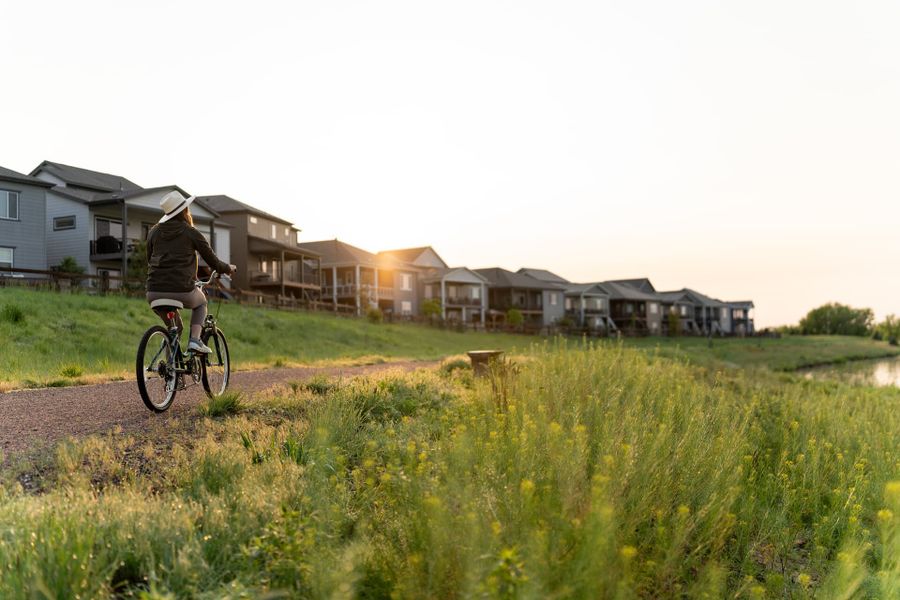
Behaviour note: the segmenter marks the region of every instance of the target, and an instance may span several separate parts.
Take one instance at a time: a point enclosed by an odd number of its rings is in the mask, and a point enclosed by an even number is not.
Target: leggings
[[[191,292],[156,292],[148,291],[146,295],[148,303],[161,299],[169,299],[179,301],[187,308],[192,309],[191,326],[202,326],[207,314],[207,298],[203,291],[198,288],[194,288]],[[181,330],[181,320],[177,310],[176,312],[176,320],[179,330]],[[165,321],[164,316],[157,311],[163,319]]]

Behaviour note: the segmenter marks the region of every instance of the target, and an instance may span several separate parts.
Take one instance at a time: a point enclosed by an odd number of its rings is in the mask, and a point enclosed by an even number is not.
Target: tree
[[[668,321],[668,330],[669,336],[674,337],[680,336],[681,332],[681,320],[677,310],[673,310],[668,313],[667,317]]]
[[[66,256],[57,266],[51,268],[52,271],[74,275],[83,274],[85,271],[85,267],[79,265],[74,257],[70,256]],[[71,277],[70,280],[73,286],[79,285],[84,279],[76,277]]]
[[[124,287],[131,290],[139,290],[145,287],[148,274],[147,245],[145,241],[139,241],[135,245],[128,257],[127,279],[136,281],[126,281]]]
[[[886,316],[884,320],[875,326],[874,333],[877,338],[883,340],[900,339],[900,319],[895,315],[891,314]]]
[[[853,308],[849,306],[837,303],[829,303],[812,310],[799,323],[800,332],[804,335],[842,335],[865,336],[870,334],[874,319],[873,311],[868,308]]]
[[[518,309],[514,308],[510,308],[507,312],[506,317],[507,322],[511,327],[517,328],[521,326],[524,322],[524,317],[522,313]]]
[[[428,299],[423,302],[421,306],[421,311],[423,315],[429,319],[429,321],[433,323],[435,319],[439,319],[441,317],[442,311],[441,303],[439,299]]]

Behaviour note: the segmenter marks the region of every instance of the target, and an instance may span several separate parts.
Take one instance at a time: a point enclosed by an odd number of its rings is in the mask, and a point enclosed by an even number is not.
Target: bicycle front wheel
[[[177,374],[173,368],[173,349],[166,329],[158,325],[152,327],[145,332],[138,347],[136,363],[136,376],[138,389],[142,399],[147,408],[155,412],[163,412],[170,407],[175,397],[177,389]]]
[[[220,396],[227,390],[230,379],[230,356],[225,335],[217,328],[204,332],[202,340],[212,351],[202,359],[202,384],[207,395],[212,398]]]

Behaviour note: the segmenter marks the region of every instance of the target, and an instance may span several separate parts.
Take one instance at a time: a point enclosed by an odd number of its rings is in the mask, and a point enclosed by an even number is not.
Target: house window
[[[0,269],[9,269],[13,267],[14,257],[14,249],[7,247],[0,247]]]
[[[742,309],[735,309],[733,313],[733,318],[736,319],[744,319],[745,317],[744,310]]]
[[[595,301],[595,305],[597,310],[602,310],[603,308],[603,300],[600,298],[596,298]]]
[[[276,225],[272,224],[271,227],[271,236],[273,239],[277,238],[277,229]]]
[[[457,297],[457,286],[451,286],[447,289],[448,297],[451,299],[456,299]]]
[[[286,238],[289,237],[289,232],[290,234],[289,228],[285,227],[284,232],[284,234]]]
[[[250,216],[250,220],[249,218],[251,224],[257,224],[258,222],[257,217],[253,216]]]
[[[432,299],[433,297],[433,288],[431,284],[425,286],[425,290],[424,291],[426,300],[427,299]]]
[[[259,261],[260,269],[263,273],[267,273],[268,265],[266,260],[260,257]]]
[[[553,306],[557,306],[558,302],[558,297],[557,293],[551,293],[550,296],[550,305]]]
[[[687,307],[682,305],[680,308],[680,312],[681,316],[685,316],[686,317],[688,312]]]
[[[64,216],[62,217],[55,217],[53,220],[53,227],[54,231],[76,229],[76,216]]]
[[[95,228],[96,238],[110,236],[120,240],[122,236],[122,226],[121,221],[105,218],[97,218],[95,222]]]
[[[401,304],[401,313],[405,315],[408,315],[412,313],[412,305],[411,301],[402,301]]]
[[[0,190],[0,219],[19,220],[19,192]]]
[[[297,232],[296,230],[296,244],[299,245],[300,243],[300,233],[302,233],[298,230]]]
[[[658,312],[658,304],[656,303],[650,303],[649,305],[651,314],[657,314]]]
[[[624,306],[624,312],[627,314],[631,314],[634,312],[634,308],[633,304],[627,302]]]
[[[411,274],[401,274],[401,289],[405,291],[409,291],[412,289],[411,284]]]
[[[565,301],[565,310],[571,310],[572,308],[572,302],[571,298],[566,298]]]

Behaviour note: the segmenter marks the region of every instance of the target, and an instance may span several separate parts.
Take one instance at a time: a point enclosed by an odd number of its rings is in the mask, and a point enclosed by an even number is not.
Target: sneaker
[[[188,350],[196,353],[207,354],[211,353],[212,350],[201,341],[199,339],[191,338],[188,346]]]

